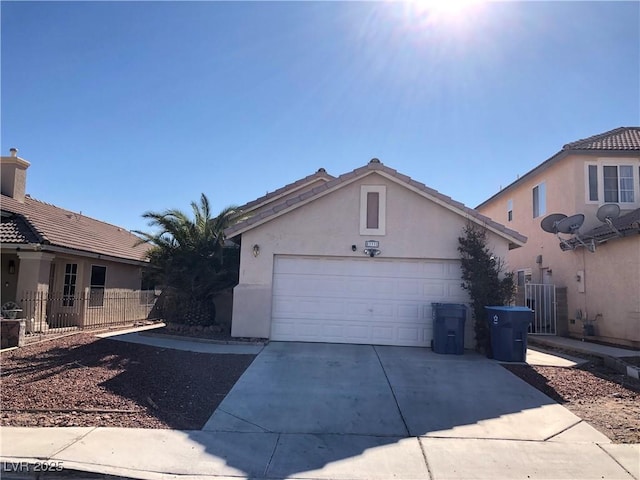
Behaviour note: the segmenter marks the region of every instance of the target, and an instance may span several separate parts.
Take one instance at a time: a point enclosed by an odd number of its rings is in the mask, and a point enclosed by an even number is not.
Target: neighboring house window
[[[63,288],[63,306],[68,307],[73,307],[75,302],[75,295],[77,280],[77,276],[78,264],[66,264],[65,268],[65,272]]]
[[[89,307],[96,307],[103,306],[104,302],[104,296],[106,276],[106,267],[104,266],[92,265],[91,270],[90,295],[89,300]]]
[[[360,210],[360,235],[385,235],[386,227],[386,186],[365,185],[361,187]]]
[[[513,219],[513,200],[508,200],[507,205],[507,221],[511,222]]]
[[[604,198],[605,203],[634,203],[634,192],[633,169],[631,165],[622,165],[618,166],[606,165],[603,168]]]
[[[517,286],[520,287],[524,287],[525,285],[526,284],[531,283],[532,277],[532,269],[528,268],[529,269],[518,270],[517,273]]]
[[[546,213],[546,192],[545,183],[543,182],[533,188],[533,217],[536,218]]]
[[[631,163],[624,165],[617,164],[611,159],[600,160],[596,163],[587,164],[585,173],[587,177],[585,185],[586,189],[586,201],[596,203],[612,203],[631,204],[638,203],[640,192],[640,169],[636,170],[635,165]]]
[[[597,165],[588,165],[588,189],[589,201],[598,201],[598,172]]]

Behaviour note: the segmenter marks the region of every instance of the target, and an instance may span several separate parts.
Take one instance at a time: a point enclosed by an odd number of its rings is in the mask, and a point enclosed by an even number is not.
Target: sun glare
[[[473,21],[473,17],[477,12],[479,6],[484,2],[481,0],[411,0],[406,3],[407,9],[407,13],[413,20],[423,24],[444,26],[442,25],[456,24],[461,25]]]

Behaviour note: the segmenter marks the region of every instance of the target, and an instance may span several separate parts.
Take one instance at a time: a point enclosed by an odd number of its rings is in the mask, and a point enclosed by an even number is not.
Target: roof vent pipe
[[[14,147],[13,147],[9,149],[11,158],[12,157],[17,157],[18,149]]]

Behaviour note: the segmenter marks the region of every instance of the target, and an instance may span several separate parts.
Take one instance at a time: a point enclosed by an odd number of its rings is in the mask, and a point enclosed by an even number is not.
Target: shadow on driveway
[[[324,468],[348,458],[353,469],[353,459],[372,450],[384,449],[385,467],[392,471],[397,462],[403,463],[402,474],[419,476],[427,473],[425,464],[412,466],[407,464],[423,457],[417,441],[414,453],[405,441],[411,437],[473,438],[523,440],[545,440],[577,424],[580,419],[491,360],[471,353],[460,356],[439,355],[422,348],[300,343],[271,343],[260,354],[227,396],[198,436],[214,431],[220,439],[229,434],[223,451],[215,444],[205,445],[206,451],[225,460],[227,466],[248,475],[282,478]],[[260,440],[262,449],[253,446],[256,456],[263,459],[250,467],[241,453],[249,440]],[[236,438],[237,453],[229,452],[229,444]]]

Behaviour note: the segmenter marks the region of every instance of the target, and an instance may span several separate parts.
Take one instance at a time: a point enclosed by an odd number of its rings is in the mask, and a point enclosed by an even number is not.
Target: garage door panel
[[[393,341],[394,337],[394,328],[388,326],[386,327],[373,327],[371,330],[371,343],[380,342],[385,343]]]
[[[399,305],[398,307],[397,316],[404,320],[409,319],[418,320],[423,317],[421,317],[421,309],[419,304],[411,305],[404,305]]]
[[[400,341],[407,342],[419,342],[423,341],[424,337],[424,329],[413,327],[398,327],[397,332],[397,336]]]
[[[399,280],[396,282],[397,290],[397,295],[405,297],[415,297],[420,296],[421,288],[421,282],[417,280]]]
[[[331,259],[316,257],[276,257],[274,268],[272,314],[272,339],[346,343],[423,346],[429,346],[432,336],[431,302],[466,302],[466,293],[460,288],[459,265],[456,261],[353,258]]]
[[[446,263],[439,261],[429,261],[421,263],[421,277],[434,278],[442,278],[446,271]]]
[[[434,281],[425,281],[422,286],[423,297],[438,298],[443,298],[444,296],[448,296],[448,289],[446,284],[442,283],[442,281]]]

